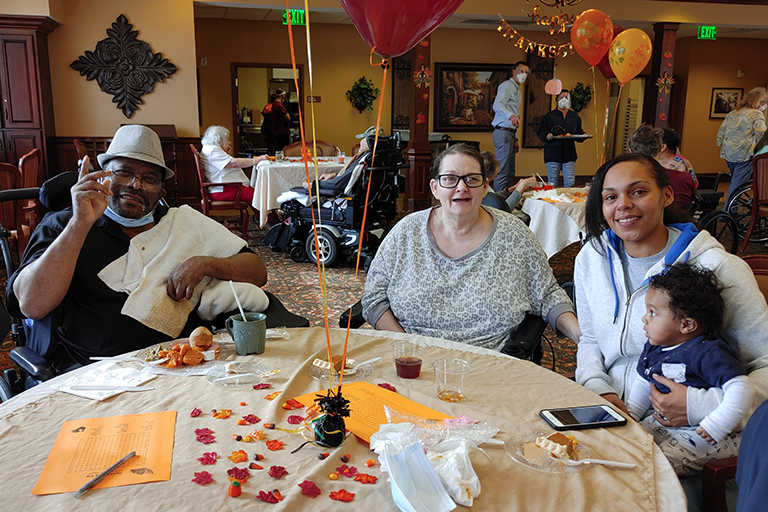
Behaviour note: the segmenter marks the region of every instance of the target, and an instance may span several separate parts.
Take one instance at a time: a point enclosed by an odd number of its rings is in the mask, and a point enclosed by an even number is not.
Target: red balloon
[[[609,17],[601,11],[594,9],[590,9],[581,13],[574,22],[571,29],[571,38],[573,47],[586,62],[593,66],[597,65],[610,48],[612,40],[612,23]]]
[[[399,56],[406,53],[434,30],[457,10],[464,0],[339,0],[368,47],[375,48],[374,52],[386,58]]]
[[[607,79],[614,77],[615,75],[609,64],[609,55],[607,51],[602,59],[596,66]],[[613,36],[614,38],[620,33],[624,31],[624,27],[613,25]]]

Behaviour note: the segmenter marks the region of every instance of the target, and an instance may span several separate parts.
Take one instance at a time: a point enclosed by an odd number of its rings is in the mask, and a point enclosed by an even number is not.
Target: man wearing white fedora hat
[[[175,174],[165,164],[159,138],[154,131],[142,125],[125,125],[117,131],[106,153],[98,155],[98,160],[104,170],[88,173],[88,161],[83,162],[77,182],[71,189],[72,208],[47,214],[32,235],[20,267],[8,281],[8,304],[33,321],[30,347],[62,366],[86,362],[90,356],[115,355],[178,337],[179,331],[187,333],[203,322],[191,313],[200,299],[201,290],[212,279],[249,283],[258,287],[267,282],[267,271],[261,259],[247,248],[247,243],[216,222],[187,206],[170,209],[159,202],[165,194],[162,182]],[[118,285],[108,279],[116,263],[126,277],[134,270],[136,275]],[[152,306],[130,303],[139,298]],[[155,310],[141,312],[142,306]]]

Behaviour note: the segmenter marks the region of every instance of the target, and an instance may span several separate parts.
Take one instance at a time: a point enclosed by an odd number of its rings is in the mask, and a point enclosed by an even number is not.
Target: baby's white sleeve
[[[720,405],[701,421],[700,425],[715,441],[719,442],[738,425],[751,406],[754,392],[747,376],[738,376],[723,384],[724,397]]]
[[[650,386],[648,381],[638,374],[637,374],[627,397],[627,407],[630,414],[636,421],[641,420],[651,405],[650,396]]]

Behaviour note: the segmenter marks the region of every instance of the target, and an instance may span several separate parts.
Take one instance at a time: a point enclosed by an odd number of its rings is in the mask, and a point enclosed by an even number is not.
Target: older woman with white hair
[[[230,154],[232,147],[229,130],[222,126],[213,125],[207,128],[202,139],[203,148],[201,152],[203,167],[208,183],[227,183],[238,182],[244,184],[239,198],[251,205],[253,199],[254,189],[249,186],[250,180],[242,170],[243,168],[255,166],[258,162],[269,159],[267,155],[251,158],[236,158]],[[225,201],[234,200],[237,192],[237,187],[230,185],[224,185],[220,187],[211,187],[210,192],[211,199]],[[276,214],[271,213],[269,221],[275,222],[278,220]]]

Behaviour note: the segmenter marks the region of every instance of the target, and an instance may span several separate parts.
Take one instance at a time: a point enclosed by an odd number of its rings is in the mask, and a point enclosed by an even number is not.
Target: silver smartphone
[[[568,408],[552,409],[548,409],[540,411],[540,416],[551,426],[557,430],[573,430],[595,428],[618,426],[626,425],[627,421],[621,414],[610,406],[606,405],[594,405]]]

